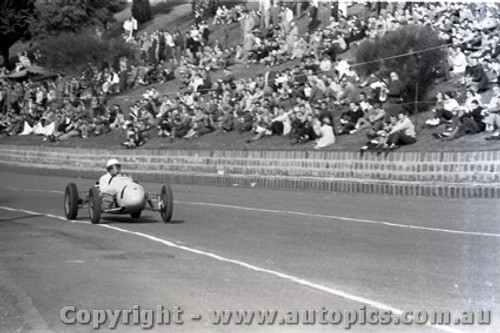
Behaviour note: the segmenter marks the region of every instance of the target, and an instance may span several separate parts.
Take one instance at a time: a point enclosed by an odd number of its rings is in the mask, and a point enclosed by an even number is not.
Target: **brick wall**
[[[217,151],[119,150],[113,151],[84,149],[14,146],[0,145],[0,164],[6,166],[14,166],[23,170],[32,169],[48,174],[60,174],[70,176],[88,175],[93,177],[101,173],[108,158],[115,157],[121,161],[128,172],[139,174],[142,181],[166,181],[174,183],[188,183],[218,185],[233,185],[328,191],[390,194],[394,195],[462,197],[500,197],[500,151],[468,152],[395,152],[387,156],[370,154],[362,156],[354,152],[310,151]]]

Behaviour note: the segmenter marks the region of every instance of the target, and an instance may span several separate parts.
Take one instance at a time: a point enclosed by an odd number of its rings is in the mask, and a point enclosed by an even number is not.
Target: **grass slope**
[[[233,150],[311,150],[314,144],[310,143],[302,145],[291,145],[287,137],[267,137],[252,143],[245,143],[253,134],[247,133],[242,135],[234,132],[220,134],[212,133],[197,139],[191,140],[178,139],[174,141],[157,137],[156,131],[151,131],[151,139],[146,145],[136,149],[172,149]],[[436,129],[422,128],[424,121],[432,116],[431,111],[418,114],[418,140],[416,144],[398,149],[402,151],[469,151],[496,150],[500,149],[500,141],[486,141],[487,134],[468,136],[449,142],[442,142],[433,138],[431,133],[437,131]],[[40,145],[49,146],[113,149],[123,148],[120,144],[124,139],[122,131],[115,131],[101,136],[87,139],[73,138],[64,142],[55,143],[43,142],[41,137],[0,137],[0,143],[36,146]],[[191,5],[183,3],[176,6],[165,14],[157,15],[149,22],[141,27],[141,33],[150,33],[158,29],[164,29],[173,30],[178,28],[183,32],[192,24]],[[336,144],[322,150],[347,151],[357,151],[367,140],[364,133],[357,133],[352,135],[338,137]],[[118,103],[125,110],[137,99],[141,97],[147,87],[141,87],[110,98],[109,103]],[[267,71],[265,67],[251,64],[248,68],[243,65],[234,65],[232,69],[236,77],[251,77]],[[172,94],[178,92],[180,83],[178,79],[155,86],[162,93]],[[241,41],[241,30],[238,23],[233,23],[229,28],[229,44],[233,45]],[[217,39],[222,40],[223,30],[220,26],[213,26],[210,21],[211,41]],[[130,9],[126,9],[117,15],[117,25],[121,27],[121,23],[130,13]],[[303,15],[298,24],[301,30],[305,31],[307,23],[307,16]],[[278,71],[296,63],[290,63],[277,66]],[[216,80],[222,73],[212,73],[212,79]],[[348,57],[352,54],[353,50],[351,50],[342,57]],[[445,83],[436,88],[449,88]],[[255,7],[257,3],[250,3],[249,8]],[[338,109],[337,116],[342,112]],[[415,117],[411,119],[415,122]]]

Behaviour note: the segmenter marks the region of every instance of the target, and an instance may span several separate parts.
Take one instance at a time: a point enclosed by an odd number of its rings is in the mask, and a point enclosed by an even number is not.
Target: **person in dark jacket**
[[[477,58],[471,58],[470,60],[471,66],[467,68],[467,73],[477,85],[477,93],[481,93],[489,89],[489,84],[490,82],[488,77],[484,69],[482,64],[478,63]]]
[[[448,138],[448,140],[455,139],[467,134],[476,134],[482,132],[486,129],[486,125],[484,122],[484,115],[483,108],[479,104],[478,100],[473,100],[471,103],[471,108],[466,112],[459,118],[459,122],[456,128],[452,132]]]

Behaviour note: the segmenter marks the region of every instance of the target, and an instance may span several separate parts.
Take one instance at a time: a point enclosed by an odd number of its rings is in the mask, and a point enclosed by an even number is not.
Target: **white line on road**
[[[67,222],[79,224],[91,224],[91,222],[90,221],[80,220],[69,220],[64,217],[59,216],[51,214],[41,213],[28,210],[13,208],[4,206],[0,206],[0,210],[1,209],[14,212],[20,212],[25,213],[30,215],[47,217],[60,220]]]
[[[17,191],[37,192],[44,193],[65,194],[64,193],[63,191],[52,190],[48,190],[30,189],[21,189],[13,187],[2,187],[5,189]]]
[[[127,234],[141,237],[167,246],[173,248],[193,253],[223,262],[232,264],[254,271],[269,274],[303,286],[322,291],[329,294],[360,303],[382,310],[389,311],[395,315],[402,316],[404,311],[386,304],[363,297],[358,296],[333,288],[319,284],[297,277],[284,273],[273,270],[260,267],[241,261],[225,257],[209,252],[196,249],[182,245],[151,235],[139,232],[132,231],[109,225],[101,224],[97,224],[97,226]],[[46,216],[60,220],[67,221],[64,217],[30,211],[1,206],[0,209],[15,211],[41,216]],[[445,332],[458,333],[463,332],[447,326],[426,323],[426,325]]]
[[[224,208],[243,210],[268,213],[294,215],[299,216],[322,218],[345,221],[357,223],[374,224],[401,228],[439,232],[458,234],[466,235],[481,236],[500,237],[500,234],[456,230],[437,228],[413,225],[399,224],[386,221],[381,221],[366,219],[345,217],[332,215],[327,215],[294,211],[288,211],[254,208],[242,206],[197,202],[188,202],[176,201],[174,202],[180,204],[210,206]]]
[[[174,203],[179,204],[205,206],[251,211],[258,212],[278,214],[299,216],[320,218],[358,223],[361,223],[379,225],[416,230],[428,231],[473,236],[478,236],[495,237],[500,238],[500,234],[494,233],[477,232],[428,227],[423,226],[402,224],[385,221],[338,216],[294,211],[273,210],[269,209],[255,208],[243,206],[200,202],[196,202],[174,201]],[[43,192],[63,194],[63,191],[48,191],[42,190],[22,189],[11,187],[4,187],[2,188],[18,191],[39,192]]]

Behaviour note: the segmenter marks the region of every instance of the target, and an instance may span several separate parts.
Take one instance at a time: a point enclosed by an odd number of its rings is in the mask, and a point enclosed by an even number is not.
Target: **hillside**
[[[312,150],[313,143],[302,145],[290,145],[289,139],[282,137],[268,137],[253,143],[245,143],[253,134],[224,133],[220,134],[212,133],[197,139],[191,140],[178,139],[172,143],[170,139],[159,138],[154,130],[150,132],[150,141],[144,146],[137,149],[240,149],[259,150],[263,149],[276,150]],[[418,141],[415,145],[400,148],[404,151],[457,151],[496,150],[500,148],[500,141],[486,141],[487,134],[468,136],[449,142],[442,142],[435,139],[431,135],[436,129],[423,128],[424,120],[431,117],[431,112],[427,111],[419,114],[417,119],[412,116],[412,121],[417,125]],[[65,146],[92,148],[104,147],[109,148],[121,148],[120,143],[125,139],[122,132],[113,132],[97,137],[86,139],[73,138],[65,142],[56,143],[42,142],[42,137],[4,137],[0,139],[0,143],[7,144]],[[175,6],[165,13],[158,13],[153,20],[140,27],[140,33],[150,33],[158,29],[167,29],[172,30],[179,28],[182,32],[189,27],[193,20],[191,16],[191,5],[184,3]],[[363,132],[352,135],[338,137],[336,144],[324,150],[349,151],[356,151],[368,141]],[[147,87],[140,87],[125,93],[111,97],[108,104],[120,104],[125,112],[131,104],[141,97]],[[250,77],[266,72],[266,68],[259,65],[236,65],[231,67],[235,77]],[[161,94],[170,94],[178,92],[180,84],[179,79],[161,84],[155,86]],[[229,28],[229,44],[234,45],[241,40],[241,30],[238,23],[233,23]],[[210,21],[211,40],[220,39],[223,33],[221,25],[213,25]],[[122,22],[129,14],[131,10],[127,9],[116,15],[117,21],[116,26],[111,29],[119,30]],[[307,17],[303,15],[299,22],[299,27],[303,32],[307,23]],[[278,70],[294,65],[294,61],[277,67]],[[223,73],[210,73],[214,81]],[[352,49],[342,57],[348,57],[353,53]],[[437,87],[450,86],[446,82]],[[429,95],[430,100],[434,94],[434,89]],[[252,3],[250,7],[256,4]]]

